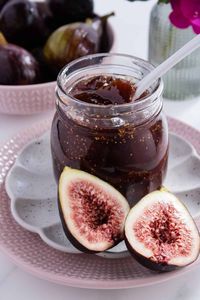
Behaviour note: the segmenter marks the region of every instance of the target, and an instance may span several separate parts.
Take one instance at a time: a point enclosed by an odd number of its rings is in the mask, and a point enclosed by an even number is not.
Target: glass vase
[[[165,60],[177,50],[194,37],[195,35],[191,27],[184,29],[179,29],[175,27],[171,24],[169,19],[169,15],[171,11],[171,4],[164,4],[160,3],[155,5],[152,10],[151,15],[150,21],[149,42],[149,59],[152,64],[156,66]],[[200,93],[200,50],[196,50],[195,52],[186,58],[178,64],[170,71],[163,77],[165,86],[164,97],[170,99],[178,100],[182,100],[197,97]]]

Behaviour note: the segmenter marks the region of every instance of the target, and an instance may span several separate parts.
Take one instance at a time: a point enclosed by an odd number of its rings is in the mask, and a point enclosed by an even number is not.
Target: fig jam
[[[95,75],[86,77],[75,82],[66,93],[66,103],[57,102],[57,111],[53,119],[51,135],[51,145],[54,171],[57,181],[65,165],[76,169],[80,169],[96,176],[108,182],[122,193],[128,200],[131,206],[135,203],[142,197],[148,193],[161,187],[166,172],[168,156],[168,137],[167,122],[161,111],[162,105],[151,111],[150,106],[134,110],[134,103],[132,103],[132,98],[135,92],[135,84],[124,77],[107,75]],[[149,92],[146,92],[142,97],[135,102],[143,106],[144,99],[148,96]]]
[[[75,85],[70,92],[71,96],[82,101],[93,104],[104,105],[118,105],[127,103],[131,102],[135,92],[135,88],[133,84],[127,80],[121,78],[117,78],[110,76],[100,75],[102,76],[96,76],[83,80],[82,80]]]

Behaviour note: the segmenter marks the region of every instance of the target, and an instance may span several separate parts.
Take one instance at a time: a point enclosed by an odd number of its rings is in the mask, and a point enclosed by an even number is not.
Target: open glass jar
[[[162,184],[166,172],[168,156],[168,129],[166,119],[162,112],[162,98],[163,84],[161,80],[155,83],[149,90],[147,95],[135,102],[118,105],[100,105],[88,103],[73,98],[70,93],[71,88],[81,79],[98,75],[107,75],[126,79],[133,82],[137,82],[154,67],[147,62],[131,56],[116,54],[98,54],[79,59],[71,63],[64,68],[58,76],[57,87],[56,112],[53,120],[51,134],[51,145],[54,171],[57,181],[65,165],[76,169],[80,169],[96,176],[108,182],[119,190],[128,200],[131,206],[141,198],[141,197],[153,190],[158,189]]]

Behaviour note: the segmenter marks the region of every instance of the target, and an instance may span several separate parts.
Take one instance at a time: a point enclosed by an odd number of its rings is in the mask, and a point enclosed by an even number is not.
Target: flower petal
[[[193,27],[193,31],[197,34],[200,34],[200,26],[197,26],[193,24],[192,27]]]
[[[191,20],[191,24],[195,33],[198,33],[196,34],[200,33],[200,17],[198,18],[194,18],[196,19]]]
[[[191,20],[191,24],[196,26],[200,27],[200,18],[196,18],[196,19]]]
[[[190,24],[189,20],[185,18],[182,14],[176,11],[173,11],[169,16],[169,18],[172,24],[177,27],[182,29],[186,28],[190,26]]]
[[[180,6],[181,0],[171,0],[170,2],[173,10],[180,11]]]
[[[180,8],[183,15],[187,18],[191,20],[193,19],[200,18],[200,1],[198,0],[181,0],[180,4]]]

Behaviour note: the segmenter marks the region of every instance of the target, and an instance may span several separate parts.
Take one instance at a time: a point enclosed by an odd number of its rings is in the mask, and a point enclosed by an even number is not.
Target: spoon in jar
[[[134,96],[132,100],[133,101],[139,98],[153,83],[166,73],[173,67],[183,59],[194,51],[198,48],[200,47],[200,34],[199,34],[191,40],[182,47],[166,60],[162,63],[159,65],[144,77],[143,79],[136,83],[135,88],[136,86],[136,91]]]

